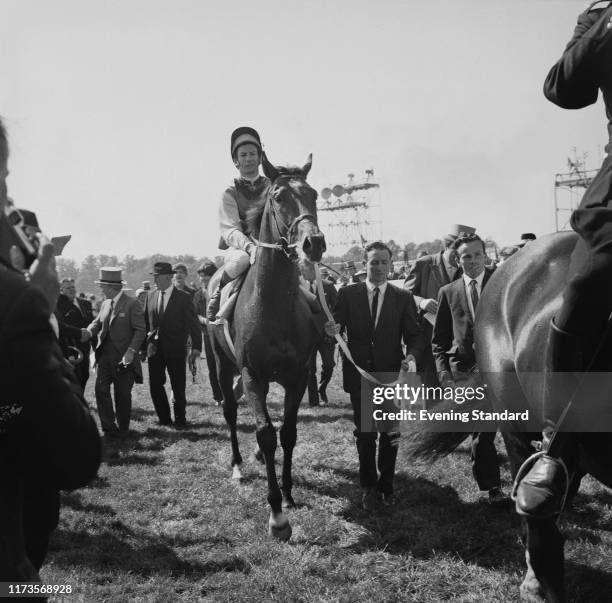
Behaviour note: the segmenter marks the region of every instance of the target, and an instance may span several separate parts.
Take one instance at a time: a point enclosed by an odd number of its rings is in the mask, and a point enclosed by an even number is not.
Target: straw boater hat
[[[260,137],[257,131],[250,127],[239,127],[231,134],[231,156],[233,159],[234,154],[238,147],[244,144],[252,144],[256,146],[261,153],[262,149]]]
[[[128,284],[122,280],[122,272],[121,268],[117,267],[101,267],[99,273],[100,273],[99,280],[95,280],[95,284],[100,285],[123,285]]]

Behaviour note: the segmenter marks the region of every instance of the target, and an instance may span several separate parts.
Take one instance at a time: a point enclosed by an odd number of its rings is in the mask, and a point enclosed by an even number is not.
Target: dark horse
[[[286,541],[291,537],[291,527],[281,508],[293,507],[291,467],[297,432],[296,428],[298,408],[307,384],[308,362],[317,338],[317,333],[310,308],[299,286],[299,275],[296,263],[301,254],[313,262],[319,262],[325,249],[325,241],[317,226],[316,207],[317,194],[305,181],[311,166],[312,158],[301,168],[283,168],[271,166],[264,154],[263,165],[265,175],[273,181],[263,207],[255,207],[247,218],[249,231],[256,239],[258,247],[256,261],[247,274],[237,299],[231,330],[234,342],[236,362],[230,359],[221,326],[210,326],[217,365],[218,378],[223,395],[223,412],[230,430],[233,476],[239,478],[242,460],[236,432],[237,404],[232,387],[234,375],[241,375],[244,395],[255,415],[257,441],[265,463],[268,482],[268,501],[272,509],[269,522],[270,535]],[[277,382],[285,388],[283,423],[280,432],[280,441],[284,454],[280,489],[275,471],[276,431],[269,416],[266,400],[270,382]]]
[[[570,256],[577,239],[573,232],[543,237],[529,244],[497,269],[482,292],[475,323],[475,348],[478,366],[487,385],[489,403],[497,410],[522,411],[530,408],[531,429],[541,429],[542,392],[545,386],[545,366],[547,337],[550,321],[561,304],[561,296],[568,269]],[[528,570],[521,587],[521,595],[528,601],[564,601],[564,573],[563,540],[554,518],[541,520],[522,518]],[[578,433],[577,461],[579,474],[589,473],[608,487],[612,487],[612,435],[608,433]],[[505,423],[503,434],[514,478],[523,462],[535,451],[531,442],[542,437],[538,432],[526,433],[523,428]],[[469,434],[438,433],[425,435],[425,440],[412,447],[416,454],[431,455],[450,452]],[[598,357],[603,361],[596,368],[600,371],[609,370],[612,357],[609,340]]]

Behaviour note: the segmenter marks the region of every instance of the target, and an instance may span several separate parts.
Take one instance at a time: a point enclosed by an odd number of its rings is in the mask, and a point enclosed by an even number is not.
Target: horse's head
[[[302,167],[276,167],[271,164],[264,153],[262,159],[263,173],[273,182],[268,199],[268,209],[273,227],[274,234],[287,249],[296,249],[298,254],[302,254],[311,261],[316,262],[320,261],[326,249],[324,236],[319,230],[317,223],[316,191],[305,181],[312,164],[312,154],[308,158],[306,164]]]

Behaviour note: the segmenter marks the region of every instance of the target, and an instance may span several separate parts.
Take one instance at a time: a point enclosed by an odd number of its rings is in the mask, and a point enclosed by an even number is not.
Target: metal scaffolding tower
[[[573,147],[574,155],[574,159],[568,158],[568,164],[569,172],[555,174],[554,193],[555,215],[555,228],[556,232],[570,230],[569,221],[571,214],[578,206],[585,191],[591,183],[597,173],[597,170],[585,170],[585,163],[587,155],[585,152],[580,160],[576,156],[576,149]]]
[[[321,190],[321,199],[318,204],[319,226],[325,235],[328,254],[339,255],[356,245],[362,246],[369,242],[382,239],[382,231],[380,215],[380,207],[376,200],[380,185],[374,177],[374,169],[365,170],[365,177],[362,181],[356,182],[354,173],[348,174],[348,183],[332,185]]]

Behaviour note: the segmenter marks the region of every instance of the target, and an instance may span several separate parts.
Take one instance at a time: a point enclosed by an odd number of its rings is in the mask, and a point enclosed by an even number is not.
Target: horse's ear
[[[310,153],[307,158],[307,160],[303,167],[302,166],[302,171],[304,178],[306,178],[312,166],[312,153]]]
[[[275,166],[274,166],[269,162],[265,152],[262,152],[262,165],[264,173],[266,177],[273,181],[277,179],[279,175],[279,173]]]

